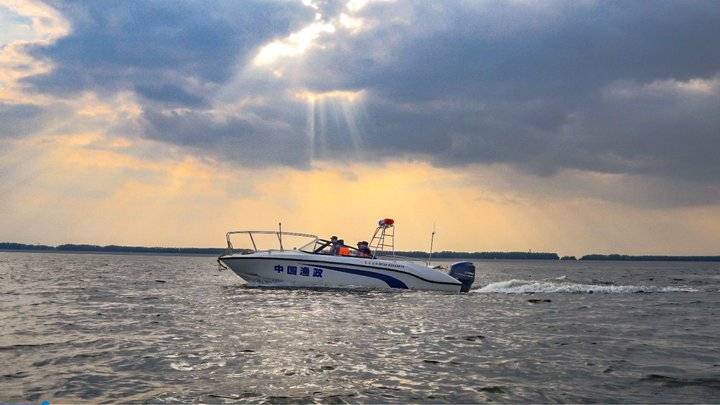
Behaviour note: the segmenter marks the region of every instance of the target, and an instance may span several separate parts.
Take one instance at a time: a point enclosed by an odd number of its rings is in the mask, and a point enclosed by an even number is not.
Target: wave
[[[226,361],[210,362],[193,365],[185,361],[180,361],[178,362],[174,362],[170,363],[170,367],[175,370],[180,371],[188,371],[205,370],[212,367],[223,367],[226,365]]]
[[[653,293],[676,292],[697,292],[698,290],[687,287],[668,287],[646,286],[622,285],[606,285],[584,284],[565,282],[534,281],[515,279],[492,283],[480,288],[472,290],[472,292],[481,293],[502,293],[511,294],[534,293],[611,293],[615,294],[620,293]]]

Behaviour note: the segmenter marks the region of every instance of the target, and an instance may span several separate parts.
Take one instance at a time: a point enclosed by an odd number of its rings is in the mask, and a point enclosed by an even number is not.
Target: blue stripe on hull
[[[461,283],[455,280],[454,282],[440,281],[428,279],[416,274],[409,272],[391,268],[381,268],[374,266],[370,266],[362,264],[357,264],[351,263],[349,266],[376,269],[403,274],[407,276],[419,279],[427,283],[443,285],[447,285],[460,287]],[[311,265],[317,267],[321,267],[325,264],[336,264],[336,262],[329,262],[325,260],[306,259],[284,258],[280,258],[280,260],[304,261],[306,265]],[[279,258],[271,257],[230,257],[222,256],[218,259],[224,261],[229,260],[233,260],[237,261],[242,260],[277,260]]]
[[[384,281],[389,287],[393,288],[404,289],[408,289],[407,285],[400,280],[391,276],[379,273],[363,270],[345,268],[329,266],[324,265],[320,266],[316,264],[311,266],[319,267],[340,272],[374,278]]]

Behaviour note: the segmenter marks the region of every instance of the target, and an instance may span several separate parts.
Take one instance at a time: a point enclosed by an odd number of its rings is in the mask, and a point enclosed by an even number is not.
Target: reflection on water
[[[0,401],[51,401],[254,402],[470,402],[485,401],[518,402],[716,402],[720,394],[719,302],[720,264],[705,263],[605,263],[522,261],[478,261],[478,275],[473,292],[463,295],[423,292],[254,289],[244,287],[231,272],[218,272],[214,258],[131,255],[0,253]]]

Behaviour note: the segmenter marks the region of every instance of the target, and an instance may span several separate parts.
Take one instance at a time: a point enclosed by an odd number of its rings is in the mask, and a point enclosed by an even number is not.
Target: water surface
[[[478,276],[472,293],[459,295],[429,292],[330,291],[245,288],[232,272],[218,272],[214,257],[192,256],[24,253],[0,252],[0,401],[102,402],[418,402],[720,402],[720,263],[501,261],[477,261]]]

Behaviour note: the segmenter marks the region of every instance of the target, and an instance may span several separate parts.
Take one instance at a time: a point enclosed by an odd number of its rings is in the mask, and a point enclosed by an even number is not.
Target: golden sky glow
[[[712,249],[711,238],[720,231],[720,216],[716,207],[649,211],[585,198],[554,198],[551,193],[544,198],[477,186],[468,188],[469,174],[411,162],[380,165],[319,165],[311,170],[280,169],[250,170],[203,162],[188,155],[167,159],[141,159],[125,153],[145,149],[151,154],[166,146],[123,139],[107,139],[97,134],[80,134],[48,139],[35,139],[14,143],[12,152],[21,182],[3,182],[2,210],[13,214],[0,217],[1,238],[30,242],[57,243],[71,242],[176,246],[222,246],[225,232],[232,229],[273,229],[280,220],[287,231],[313,232],[322,235],[338,234],[348,242],[369,238],[378,218],[389,216],[397,220],[398,249],[426,249],[433,223],[437,223],[437,250],[512,250],[557,251],[570,254],[620,251],[634,253],[657,253],[668,252],[701,254]],[[505,169],[499,167],[473,169],[472,181],[477,183],[477,176],[497,184]]]

